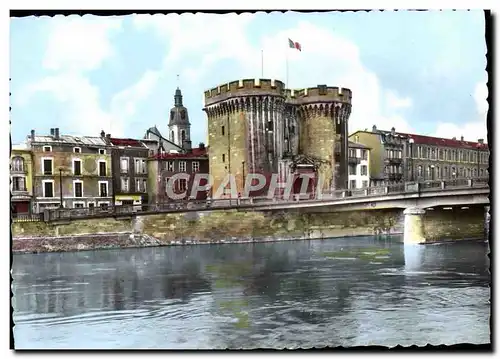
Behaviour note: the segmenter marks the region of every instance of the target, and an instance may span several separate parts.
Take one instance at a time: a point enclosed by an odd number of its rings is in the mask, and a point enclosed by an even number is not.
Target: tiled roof
[[[463,149],[475,149],[480,148],[486,150],[489,148],[487,144],[481,144],[477,142],[467,141],[462,141],[459,139],[449,139],[427,136],[412,134],[398,133],[401,135],[406,136],[410,139],[413,139],[415,144],[423,144],[427,145],[438,146],[453,147]]]
[[[122,146],[141,147],[146,147],[141,141],[133,139],[127,138],[110,138],[110,142],[115,146]]]
[[[58,140],[54,139],[54,137],[49,135],[36,135],[34,142],[47,143],[72,144],[76,146],[80,145],[93,146],[107,146],[107,144],[102,137],[84,136],[64,135],[60,135]],[[30,139],[30,136],[27,137]]]
[[[159,154],[153,155],[149,158],[156,159],[178,159],[183,158],[185,159],[192,158],[207,157],[208,160],[208,157],[207,148],[205,147],[203,148],[193,148],[191,152],[185,153],[173,153]]]
[[[465,149],[477,149],[478,144],[483,150],[488,150],[489,148],[488,144],[479,144],[478,142],[468,141],[462,141],[459,139],[448,139],[436,137],[421,135],[404,133],[400,132],[395,132],[395,135],[403,137],[410,139],[411,138],[413,139],[415,144],[420,144],[438,146],[451,147]],[[386,135],[392,133],[391,131],[381,130],[377,130],[376,134],[377,133]],[[355,134],[360,132],[365,133],[374,133],[376,132],[366,131],[357,131],[350,135],[351,136]]]

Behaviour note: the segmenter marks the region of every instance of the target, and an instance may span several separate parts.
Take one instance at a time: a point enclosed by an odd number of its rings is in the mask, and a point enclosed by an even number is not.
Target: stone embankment
[[[109,248],[122,248],[173,245],[262,242],[269,241],[303,239],[313,239],[350,236],[395,234],[402,232],[402,213],[398,210],[381,210],[377,211],[325,213],[278,212],[273,213],[253,212],[221,211],[205,213],[165,214],[125,219],[100,219],[77,221],[64,224],[47,224],[42,222],[22,223],[14,223],[12,227],[13,242],[12,247],[14,253],[22,253],[89,250]]]

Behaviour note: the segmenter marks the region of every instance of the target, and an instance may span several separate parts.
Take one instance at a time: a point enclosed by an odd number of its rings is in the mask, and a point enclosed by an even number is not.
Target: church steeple
[[[170,111],[169,129],[170,135],[170,141],[185,149],[191,148],[190,129],[190,125],[188,111],[183,105],[182,96],[183,95],[178,84],[174,97],[174,107]],[[177,81],[179,76],[177,74]]]
[[[182,99],[182,95],[181,91],[179,87],[178,86],[175,92],[174,99],[174,103],[175,107],[181,107],[183,106]]]

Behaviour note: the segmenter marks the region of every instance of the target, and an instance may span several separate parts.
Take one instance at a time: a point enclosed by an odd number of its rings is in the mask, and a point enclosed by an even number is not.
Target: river
[[[16,349],[86,349],[145,348],[168,349],[269,348],[305,348],[331,346],[383,345],[383,346],[469,343],[480,344],[490,343],[490,303],[488,248],[487,243],[473,242],[418,246],[405,246],[396,239],[377,239],[372,237],[246,244],[185,246],[61,253],[13,255],[14,337]]]

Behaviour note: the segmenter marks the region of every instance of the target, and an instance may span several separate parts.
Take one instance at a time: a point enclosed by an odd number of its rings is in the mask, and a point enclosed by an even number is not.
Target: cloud
[[[25,96],[27,101],[33,96],[41,92],[54,97],[60,104],[58,110],[64,119],[64,126],[68,133],[98,136],[102,128],[108,133],[113,127],[113,131],[122,133],[123,129],[120,121],[116,121],[112,114],[105,111],[101,108],[99,100],[100,96],[98,88],[92,85],[86,77],[80,74],[72,72],[65,72],[57,75],[49,76],[40,81],[27,86],[25,89]]]
[[[241,78],[252,78],[261,77],[261,63],[263,54],[264,78],[273,78],[288,82],[289,87],[298,88],[309,87],[323,84],[350,88],[353,92],[353,107],[349,125],[351,132],[359,129],[370,128],[374,123],[380,128],[390,128],[394,126],[400,131],[408,131],[412,130],[404,116],[404,110],[412,105],[411,98],[398,96],[393,90],[383,88],[376,74],[367,69],[361,61],[359,48],[356,44],[331,30],[305,21],[299,22],[295,26],[255,40],[251,35],[249,27],[254,16],[228,15],[223,17],[212,15],[172,15],[139,16],[133,19],[137,29],[152,31],[166,42],[166,54],[164,64],[171,68],[175,62],[182,58],[190,59],[190,66],[183,68],[183,76],[204,89]],[[299,52],[288,48],[288,38],[301,43],[303,51]],[[222,60],[230,61],[232,71],[225,71],[217,68]],[[215,72],[218,76],[217,83],[207,82],[209,77],[213,78]],[[286,67],[288,61],[288,78]]]
[[[448,122],[439,123],[433,135],[439,137],[450,138],[454,137],[459,138],[463,135],[465,140],[472,141],[476,141],[481,138],[487,143],[487,128],[486,117],[489,106],[487,101],[488,91],[486,81],[481,81],[476,84],[472,95],[476,105],[476,117],[469,122],[463,124],[459,124]]]
[[[58,18],[51,20],[46,52],[43,62],[43,65],[46,69],[58,71],[89,71],[100,67],[103,61],[113,56],[114,52],[110,37],[113,33],[117,33],[121,28],[121,20],[117,18],[105,18],[70,16],[72,17]]]
[[[401,108],[408,108],[412,106],[412,99],[408,97],[403,98],[399,98],[393,91],[387,91],[386,94],[386,105],[390,108],[394,109]]]

